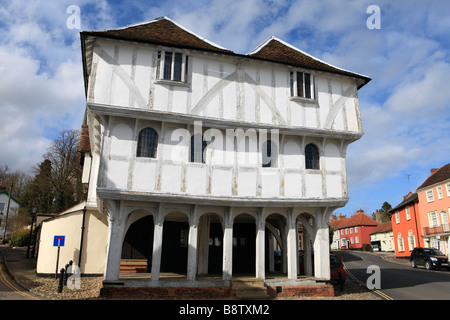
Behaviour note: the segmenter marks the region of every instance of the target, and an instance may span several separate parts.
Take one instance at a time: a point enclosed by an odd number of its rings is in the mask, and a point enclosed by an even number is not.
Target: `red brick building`
[[[338,218],[338,220],[330,221],[330,227],[338,236],[338,249],[344,249],[369,250],[371,245],[370,239],[370,235],[374,230],[378,224],[376,221],[366,215],[363,210],[358,210],[357,213],[348,218]]]

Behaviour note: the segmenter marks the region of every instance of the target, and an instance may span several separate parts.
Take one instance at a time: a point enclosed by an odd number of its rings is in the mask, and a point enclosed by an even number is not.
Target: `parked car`
[[[410,258],[410,263],[413,268],[415,268],[419,265],[423,265],[426,269],[430,270],[431,269],[444,267],[449,269],[449,263],[448,259],[440,250],[433,248],[423,248],[419,247],[412,250]]]
[[[331,279],[332,281],[336,281],[339,283],[344,284],[347,277],[347,274],[344,265],[338,256],[334,254],[330,254],[330,265]]]
[[[344,265],[340,259],[337,255],[331,253],[330,256],[330,280],[333,281],[343,284],[345,283],[347,276],[346,269],[345,271]],[[299,250],[299,262],[300,274],[304,274],[304,252],[303,250]],[[312,254],[312,260],[313,274],[314,272],[314,254]]]

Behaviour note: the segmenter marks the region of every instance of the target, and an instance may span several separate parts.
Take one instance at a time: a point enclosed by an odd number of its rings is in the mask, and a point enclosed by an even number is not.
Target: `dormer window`
[[[180,52],[162,51],[158,51],[157,56],[157,65],[156,78],[159,80],[175,81],[176,82],[186,83],[188,79],[187,67],[188,57],[186,54]]]
[[[290,71],[290,93],[292,98],[301,98],[315,100],[314,81],[314,76],[309,73],[298,71]]]

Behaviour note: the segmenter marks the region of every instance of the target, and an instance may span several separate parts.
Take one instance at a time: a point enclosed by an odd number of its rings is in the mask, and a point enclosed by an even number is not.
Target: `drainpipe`
[[[84,208],[83,209],[82,223],[81,226],[81,236],[79,254],[78,265],[80,269],[80,275],[81,273],[81,261],[83,248],[84,232],[85,226],[86,206],[88,194],[88,191],[86,191],[85,204]],[[89,190],[89,186],[91,174],[92,164],[92,157],[90,151],[89,154],[91,158],[90,166],[89,168],[88,185],[87,190]]]
[[[81,227],[81,234],[80,247],[79,254],[78,265],[80,268],[80,274],[81,272],[81,261],[83,245],[84,233],[85,226],[84,228],[85,223],[86,207],[86,203],[83,210],[82,224]]]
[[[416,230],[417,234],[417,242],[418,240],[417,244],[420,248],[421,244],[420,246],[419,232],[417,223],[417,219],[415,207],[415,203],[413,203],[413,207],[415,219]]]

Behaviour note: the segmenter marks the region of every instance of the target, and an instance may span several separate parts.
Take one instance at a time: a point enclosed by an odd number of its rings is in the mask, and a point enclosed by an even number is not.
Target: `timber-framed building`
[[[299,281],[298,250],[303,249],[307,258],[314,251],[314,265],[306,258],[305,271],[316,280],[329,280],[329,219],[332,212],[348,202],[345,158],[348,145],[363,136],[358,100],[358,90],[370,81],[368,77],[330,65],[273,36],[248,54],[238,54],[202,38],[168,18],[164,17],[139,24],[112,30],[81,32],[82,53],[87,105],[84,128],[89,131],[89,147],[84,159],[84,174],[87,191],[86,210],[95,211],[106,227],[104,254],[100,255],[103,260],[104,288],[140,287],[155,288],[179,286],[195,288],[210,287],[229,287],[232,280],[239,275],[246,275],[272,285],[271,281],[287,281],[291,284]],[[125,259],[142,259],[147,262],[142,279],[122,277],[121,264]],[[181,275],[176,285],[164,277],[169,273]],[[215,276],[216,281],[204,280],[208,276]],[[301,243],[298,236],[299,225],[302,231]]]

